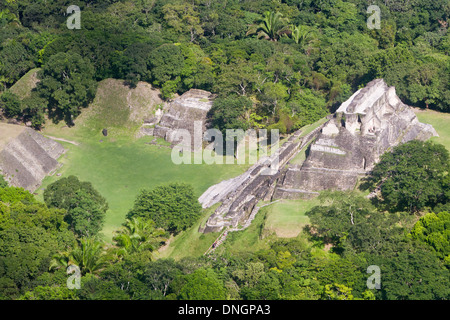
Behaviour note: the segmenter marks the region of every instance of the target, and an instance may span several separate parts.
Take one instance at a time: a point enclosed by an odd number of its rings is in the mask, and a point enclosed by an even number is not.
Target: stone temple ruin
[[[197,89],[191,89],[173,101],[170,105],[168,111],[162,115],[158,121],[156,121],[153,130],[147,134],[163,138],[174,145],[186,142],[182,140],[182,130],[187,130],[191,136],[191,150],[198,150],[202,145],[194,145],[194,135],[202,136],[203,133],[206,129],[206,125],[207,113],[212,107],[214,96],[209,92]],[[202,126],[194,127],[194,121],[202,121]]]
[[[236,229],[240,225],[244,227],[248,226],[258,210],[257,203],[261,200],[292,199],[305,199],[317,196],[321,190],[349,190],[355,187],[359,179],[369,173],[382,154],[395,146],[414,139],[425,140],[438,134],[431,125],[420,123],[411,108],[400,101],[396,94],[394,87],[388,87],[384,80],[378,79],[371,82],[364,88],[359,90],[338,108],[335,114],[325,123],[303,137],[299,129],[284,143],[275,156],[279,156],[279,164],[273,175],[261,175],[262,172],[273,164],[274,157],[262,159],[242,175],[210,187],[198,200],[205,209],[221,201],[221,204],[199,231],[204,232],[215,232],[227,227]],[[306,160],[300,165],[293,165],[288,162],[307,146]]]
[[[315,141],[310,147],[308,157],[301,167],[289,165],[284,176],[280,181],[274,196],[276,198],[301,198],[308,197],[310,193],[328,189],[337,190],[348,190],[354,188],[359,178],[370,172],[383,153],[398,145],[414,139],[425,140],[438,134],[431,125],[420,123],[411,108],[400,101],[395,92],[394,86],[389,88],[382,79],[371,81],[365,88],[358,91],[348,100],[341,105],[331,120],[325,125]]]
[[[31,192],[37,189],[41,183],[43,178],[50,173],[55,171],[60,165],[57,160],[66,150],[58,143],[45,137],[33,130],[22,126],[5,124],[0,124],[0,171],[11,186],[21,187]]]

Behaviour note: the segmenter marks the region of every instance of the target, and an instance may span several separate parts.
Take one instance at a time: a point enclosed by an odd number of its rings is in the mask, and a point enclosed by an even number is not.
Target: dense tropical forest
[[[5,0],[0,5],[0,117],[40,129],[50,122],[64,122],[70,127],[95,97],[98,82],[109,78],[122,79],[132,88],[140,81],[148,82],[160,90],[162,98],[168,101],[192,88],[207,90],[217,95],[209,115],[214,128],[264,128],[289,133],[325,117],[372,79],[381,78],[396,89],[403,102],[412,106],[450,113],[450,4],[448,0],[388,0],[370,2],[363,0],[225,0],[111,0],[85,1]],[[378,197],[367,199],[360,190],[352,192],[325,192],[319,196],[320,204],[308,210],[309,224],[298,238],[274,238],[266,248],[178,259],[158,258],[157,252],[171,238],[192,227],[201,215],[202,209],[189,183],[171,183],[140,191],[121,228],[116,230],[111,243],[103,242],[101,232],[109,204],[93,185],[74,176],[64,177],[46,187],[42,201],[23,189],[9,186],[0,175],[0,299],[46,300],[55,299],[95,300],[101,299],[154,300],[169,299],[292,300],[413,299],[450,299],[450,163],[448,149],[437,143],[412,141],[384,155],[360,188],[372,193],[383,182]],[[9,89],[29,71],[39,67],[37,86],[28,97],[22,97]],[[382,269],[381,289],[369,289],[367,268],[373,264]],[[369,29],[367,8],[372,3],[381,8],[381,29]],[[81,287],[77,290],[69,289],[67,269],[71,264],[80,267]],[[77,5],[81,10],[81,29],[69,29],[67,7]]]
[[[274,127],[288,132],[321,118],[345,100],[358,88],[376,78],[383,78],[397,89],[399,96],[410,105],[450,112],[450,73],[448,20],[450,5],[447,0],[408,0],[372,1],[381,8],[381,29],[367,28],[367,1],[357,0],[299,1],[213,1],[209,0],[187,1],[174,0],[86,1],[7,1],[1,5],[0,26],[0,90],[7,90],[0,100],[6,117],[18,117],[31,122],[38,128],[43,125],[46,115],[55,120],[64,120],[69,124],[94,97],[96,82],[106,78],[125,79],[132,86],[139,81],[147,81],[161,89],[163,97],[169,99],[175,93],[182,93],[191,88],[208,90],[218,95],[212,115],[213,125],[219,128]],[[42,68],[39,86],[33,95],[22,101],[7,89],[29,70],[36,67]],[[77,5],[81,10],[81,29],[68,30],[66,9],[71,5]],[[54,94],[61,84],[65,88],[64,93]]]

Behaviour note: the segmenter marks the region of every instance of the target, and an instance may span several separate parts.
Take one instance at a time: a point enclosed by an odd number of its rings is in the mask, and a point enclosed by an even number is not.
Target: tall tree
[[[77,241],[74,246],[67,251],[64,251],[54,255],[51,263],[51,267],[67,267],[71,265],[77,266],[80,270],[82,275],[89,273],[97,273],[107,265],[107,262],[105,252],[103,248],[103,243],[91,238],[82,238],[79,242]]]
[[[415,214],[426,206],[432,207],[445,201],[445,181],[447,173],[450,172],[449,153],[443,145],[433,143],[429,141],[424,142],[415,140],[396,147],[390,152],[386,152],[381,158],[380,162],[375,165],[368,180],[369,187],[372,191],[379,186],[381,190],[382,204],[391,211],[408,211]]]
[[[450,212],[441,212],[437,214],[433,213],[429,213],[422,217],[415,225],[411,231],[410,237],[428,245],[436,252],[437,256],[445,261],[446,265],[450,268]]]
[[[142,190],[138,196],[133,207],[127,215],[128,220],[137,217],[141,217],[153,220],[156,224],[156,228],[161,228],[175,234],[181,232],[194,224],[200,216],[201,206],[198,200],[195,196],[193,188],[189,184],[181,183],[170,183],[172,184],[162,185],[150,190]]]
[[[97,83],[94,79],[95,69],[88,59],[82,58],[79,54],[71,52],[65,53],[60,52],[52,56],[37,76],[42,80],[38,84],[37,90],[48,102],[48,109],[49,117],[53,119],[57,122],[63,120],[70,126],[74,125],[73,120],[81,113],[81,109],[88,106],[95,96]]]
[[[73,176],[61,179],[49,185],[44,192],[44,200],[49,207],[54,207],[67,210],[66,220],[69,224],[70,228],[79,236],[84,236],[91,237],[95,236],[99,233],[103,226],[104,217],[108,208],[108,204],[105,198],[94,188],[90,182],[80,182],[77,177]]]
[[[20,115],[22,111],[22,107],[21,102],[17,95],[9,91],[7,91],[0,95],[0,109],[2,109],[5,116],[9,118],[11,118],[16,117]]]
[[[297,26],[291,25],[290,30],[290,37],[294,40],[296,44],[298,44],[301,50],[307,50],[305,49],[313,43],[313,42],[317,40],[316,34],[314,30],[310,27],[309,26],[299,25]]]
[[[183,300],[222,300],[226,299],[226,291],[223,285],[223,283],[218,277],[213,269],[197,269],[195,272],[189,275],[185,276],[186,283],[181,289],[179,294],[179,298]]]
[[[17,198],[10,196],[7,204],[2,201],[6,200],[2,196],[0,201],[0,299],[10,299],[15,298],[34,287],[38,281],[42,283],[47,279],[51,278],[51,274],[46,274],[49,269],[51,259],[53,254],[69,245],[74,241],[74,234],[67,229],[67,225],[64,221],[64,214],[63,210],[49,209],[45,204],[34,202],[21,201],[13,202],[10,198]],[[16,188],[11,191],[21,191]],[[23,196],[19,193],[18,198]]]
[[[166,4],[162,9],[164,14],[164,18],[169,26],[179,33],[188,33],[190,37],[190,41],[194,42],[198,37],[203,35],[204,31],[201,25],[199,15],[192,4],[187,2],[176,4]]]

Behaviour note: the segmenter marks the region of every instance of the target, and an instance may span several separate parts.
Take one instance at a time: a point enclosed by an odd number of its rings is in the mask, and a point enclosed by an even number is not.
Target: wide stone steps
[[[34,191],[39,185],[44,177],[59,166],[59,164],[56,159],[64,152],[64,148],[57,142],[47,139],[30,129],[27,129],[14,139],[7,144],[0,154],[0,160],[3,174],[9,179],[11,185],[22,187],[30,191]]]

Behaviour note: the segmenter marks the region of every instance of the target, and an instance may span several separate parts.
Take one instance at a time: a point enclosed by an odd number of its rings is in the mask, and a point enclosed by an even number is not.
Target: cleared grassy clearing
[[[431,141],[442,144],[450,151],[450,113],[441,113],[436,111],[430,110],[424,110],[415,108],[414,110],[420,122],[431,124],[439,134],[439,137],[435,137],[431,138]]]
[[[309,218],[304,214],[309,210],[320,203],[317,199],[310,200],[284,200],[273,204],[261,210],[266,210],[266,218],[265,220],[263,234],[270,234],[274,233],[279,237],[286,238],[297,237],[301,232],[304,226],[309,223]]]
[[[120,227],[140,190],[144,188],[152,188],[158,185],[173,182],[185,182],[192,185],[197,196],[201,195],[208,187],[219,182],[236,176],[244,172],[249,165],[189,164],[176,165],[171,160],[171,150],[163,139],[157,139],[158,145],[150,144],[154,137],[147,136],[139,139],[134,138],[144,117],[152,115],[158,101],[152,89],[137,86],[140,91],[131,91],[117,80],[108,79],[100,83],[96,100],[75,120],[75,126],[69,127],[63,123],[54,124],[48,121],[42,134],[77,142],[79,146],[65,142],[59,142],[68,150],[59,161],[64,165],[54,175],[45,179],[42,186],[37,192],[39,198],[43,199],[43,188],[60,178],[74,175],[83,181],[90,181],[97,190],[107,199],[110,208],[107,213],[103,233],[107,242],[112,239],[113,231]],[[103,136],[102,128],[108,129],[108,136]]]
[[[105,137],[102,142],[84,139],[78,147],[65,142],[61,142],[68,151],[60,160],[63,165],[61,169],[54,175],[45,179],[42,186],[37,192],[42,200],[43,188],[60,178],[72,175],[78,176],[80,180],[92,182],[93,186],[107,199],[110,209],[107,214],[103,231],[107,240],[111,239],[113,230],[117,229],[124,221],[127,212],[132,206],[139,191],[144,188],[152,188],[158,185],[173,182],[182,182],[191,183],[198,197],[210,186],[221,181],[238,175],[246,169],[242,166],[234,165],[209,165],[205,164],[199,165],[176,165],[171,162],[171,149],[147,144],[153,137],[145,137],[135,141],[127,139],[111,138]]]

